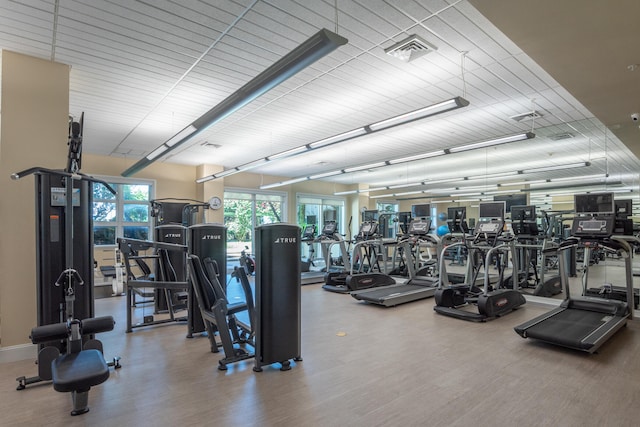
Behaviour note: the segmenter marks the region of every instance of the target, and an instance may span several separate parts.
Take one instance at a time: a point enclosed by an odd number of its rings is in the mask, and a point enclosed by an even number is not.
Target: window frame
[[[152,239],[153,233],[153,219],[150,213],[150,201],[155,199],[156,180],[149,179],[129,178],[106,176],[95,176],[111,185],[115,185],[117,193],[115,199],[92,199],[92,226],[93,230],[94,246],[104,248],[115,247],[118,243],[100,244],[95,242],[95,227],[115,227],[115,238],[123,237],[125,227],[147,227],[149,231],[148,239]],[[124,209],[125,205],[138,205],[143,204],[141,200],[124,200],[122,188],[125,185],[145,185],[149,187],[149,191],[148,200],[143,201],[149,206],[148,222],[132,222],[124,220]],[[96,221],[93,217],[93,202],[116,203],[116,217],[114,221]],[[93,193],[93,186],[91,192]]]

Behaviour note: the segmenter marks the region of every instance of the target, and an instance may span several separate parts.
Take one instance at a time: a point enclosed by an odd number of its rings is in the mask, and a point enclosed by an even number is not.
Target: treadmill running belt
[[[415,290],[423,290],[426,288],[423,286],[407,284],[402,285],[394,285],[390,287],[380,287],[382,288],[368,290],[357,295],[353,295],[358,299],[371,300],[375,300],[377,301],[382,299],[391,297]]]
[[[592,343],[583,343],[584,338],[591,334],[596,329],[612,319],[614,316],[608,314],[589,311],[568,309],[558,313],[547,321],[541,322],[525,330],[528,337],[564,346],[581,349],[587,349],[592,346]]]

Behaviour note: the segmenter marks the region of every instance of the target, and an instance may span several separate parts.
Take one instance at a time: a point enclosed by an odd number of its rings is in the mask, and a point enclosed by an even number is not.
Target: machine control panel
[[[431,223],[432,222],[428,221],[415,220],[410,223],[409,232],[409,234],[414,235],[427,235],[430,229]]]
[[[501,222],[482,222],[477,225],[475,230],[476,234],[491,234],[493,235],[498,234],[501,232],[503,225]]]
[[[573,236],[580,237],[608,237],[613,234],[614,224],[614,218],[603,217],[605,218],[578,218],[574,219],[572,230]]]

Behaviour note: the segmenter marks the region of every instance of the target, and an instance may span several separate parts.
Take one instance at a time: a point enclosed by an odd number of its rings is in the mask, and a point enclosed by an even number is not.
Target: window
[[[282,222],[286,222],[286,193],[276,192],[260,192],[248,190],[230,189],[224,192],[224,223],[227,227],[227,254],[239,254],[241,250],[252,247],[253,241],[253,231],[255,227],[266,224]]]
[[[341,198],[332,198],[319,196],[305,195],[297,195],[297,223],[303,229],[308,225],[316,224],[318,232],[321,231],[326,221],[336,221],[338,225],[338,229],[340,233],[344,233],[345,226],[344,221],[344,211],[345,201]]]
[[[93,183],[93,209],[94,245],[116,245],[116,237],[122,237],[146,240],[150,238],[151,225],[150,221],[149,204],[153,187],[150,183],[138,182],[130,182],[126,183],[109,183],[116,190],[117,195],[112,194],[103,184]]]

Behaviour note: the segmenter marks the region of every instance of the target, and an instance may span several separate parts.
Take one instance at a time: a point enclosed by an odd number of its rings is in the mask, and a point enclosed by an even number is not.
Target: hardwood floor
[[[68,394],[55,392],[49,384],[29,386],[25,391],[15,391],[16,377],[37,372],[32,360],[1,365],[0,425],[174,426],[178,425],[271,426],[639,426],[640,414],[636,413],[640,399],[640,326],[638,320],[629,323],[593,356],[522,339],[513,330],[514,326],[550,309],[531,303],[504,317],[485,324],[475,324],[435,314],[433,298],[387,309],[362,303],[346,295],[328,293],[315,284],[302,288],[302,362],[295,363],[289,372],[281,372],[276,364],[259,373],[252,372],[252,360],[231,365],[226,372],[216,370],[220,355],[211,353],[206,337],[186,338],[185,324],[160,325],[125,333],[125,297],[96,300],[96,315],[112,314],[118,319],[115,331],[101,334],[107,359],[120,354],[123,368],[112,372],[108,382],[91,389],[89,398],[90,412],[78,417],[70,417],[71,400]]]

